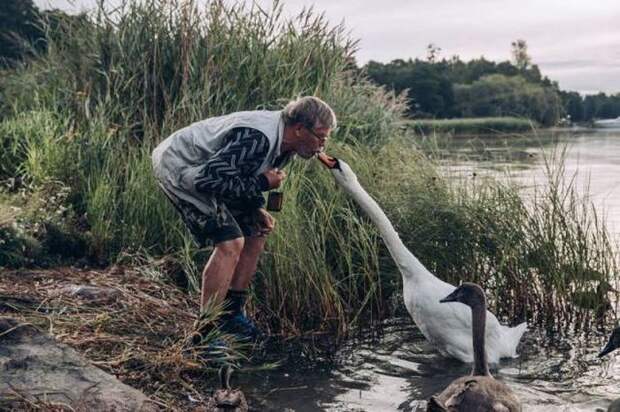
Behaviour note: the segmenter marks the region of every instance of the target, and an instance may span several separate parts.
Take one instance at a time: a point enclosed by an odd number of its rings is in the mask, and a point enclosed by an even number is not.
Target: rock
[[[88,411],[137,411],[144,412],[159,411],[158,407],[141,392],[124,384],[114,377],[89,364],[74,350],[66,345],[57,343],[54,339],[28,324],[21,324],[16,320],[8,318],[0,318],[0,410],[18,410],[29,403],[37,405],[61,405],[71,410]]]

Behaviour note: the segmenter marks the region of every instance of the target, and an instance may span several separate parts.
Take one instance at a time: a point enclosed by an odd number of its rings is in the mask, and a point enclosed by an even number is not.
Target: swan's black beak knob
[[[599,358],[604,356],[613,351],[615,348],[611,339],[610,340],[607,344],[600,352],[598,355]]]
[[[450,294],[439,301],[441,303],[454,302],[458,302],[458,299],[457,290],[456,290]]]

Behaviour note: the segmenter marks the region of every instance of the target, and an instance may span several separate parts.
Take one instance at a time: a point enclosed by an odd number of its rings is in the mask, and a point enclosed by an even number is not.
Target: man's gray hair
[[[285,125],[288,126],[298,123],[302,124],[306,127],[311,129],[318,128],[328,128],[335,129],[337,125],[336,115],[329,105],[319,98],[314,96],[305,96],[289,102],[283,110],[282,115]]]

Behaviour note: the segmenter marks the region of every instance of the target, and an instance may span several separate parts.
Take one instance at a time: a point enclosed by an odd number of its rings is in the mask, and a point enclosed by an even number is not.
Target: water
[[[301,367],[291,362],[273,371],[241,376],[239,383],[257,411],[425,411],[426,399],[445,388],[453,379],[470,373],[470,367],[456,360],[445,358],[438,354],[419,332],[408,318],[395,319],[385,330],[385,335],[381,340],[355,343],[341,350],[342,360],[336,364]],[[523,405],[525,411],[588,411],[605,410],[612,399],[620,397],[620,362],[613,356],[600,361],[596,355],[606,338],[596,337],[586,343],[575,340],[552,344],[530,333],[521,345],[519,359],[505,360],[492,372],[495,377],[504,381],[513,389]]]
[[[353,342],[339,352],[339,362],[322,363],[304,362],[305,366],[300,366],[298,360],[291,360],[275,370],[241,376],[238,383],[249,397],[254,409],[265,411],[425,411],[425,400],[445,387],[455,378],[469,373],[470,367],[457,361],[440,356],[422,336],[408,317],[389,321],[382,339]],[[544,158],[559,148],[566,147],[565,176],[574,177],[579,193],[588,193],[597,210],[604,213],[612,236],[620,235],[620,130],[590,131],[541,132],[536,136],[497,138],[456,138],[439,147],[448,172],[456,178],[480,178],[484,175],[505,176],[506,171],[526,189],[544,183]],[[620,397],[620,353],[613,353],[602,361],[595,356],[608,337],[595,333],[588,338],[575,338],[553,343],[529,331],[520,347],[518,359],[502,361],[493,373],[495,377],[504,381],[516,392],[526,411],[588,411],[605,410],[612,400]]]
[[[574,178],[576,191],[583,195],[587,194],[599,213],[605,218],[610,233],[617,239],[620,232],[620,129],[586,129],[571,131],[540,132],[535,135],[492,137],[453,138],[439,142],[439,152],[450,172],[462,178],[475,174],[479,176],[487,174],[502,178],[507,176],[527,188],[545,184],[545,160],[557,156],[565,149],[564,166],[564,175],[567,181]]]

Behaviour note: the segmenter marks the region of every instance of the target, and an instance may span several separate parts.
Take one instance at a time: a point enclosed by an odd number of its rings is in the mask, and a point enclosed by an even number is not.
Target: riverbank
[[[509,117],[490,117],[486,118],[466,118],[444,119],[410,119],[399,122],[400,126],[418,135],[447,134],[459,137],[482,136],[490,136],[512,134],[537,133],[541,131],[550,132],[565,131],[578,132],[590,132],[616,130],[620,130],[620,124],[619,120],[603,121],[591,123],[579,123],[555,126],[542,128],[537,122],[525,118]]]
[[[165,261],[158,261],[136,268],[115,266],[100,270],[63,267],[45,270],[39,269],[0,270],[0,314],[34,326],[50,335],[57,341],[73,348],[95,366],[119,379],[124,383],[143,392],[164,410],[190,411],[211,395],[212,389],[218,386],[214,373],[219,355],[208,356],[188,343],[198,309],[196,297],[182,291],[165,278]],[[71,406],[71,400],[67,400],[55,410],[69,410],[79,404],[79,398]],[[45,410],[52,405],[42,397],[39,406]]]

